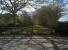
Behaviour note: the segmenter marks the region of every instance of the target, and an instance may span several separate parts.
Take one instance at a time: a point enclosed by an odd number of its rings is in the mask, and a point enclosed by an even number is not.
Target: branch
[[[26,3],[24,3],[16,10],[18,11],[24,7],[25,7]]]

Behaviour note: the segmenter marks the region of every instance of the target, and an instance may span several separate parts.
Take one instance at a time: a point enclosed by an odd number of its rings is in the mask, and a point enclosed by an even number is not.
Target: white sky
[[[35,10],[32,6],[28,5],[26,7],[22,8],[21,11],[19,11],[18,10],[17,14],[22,14],[22,12],[20,12],[23,11],[24,10],[28,13],[30,13],[35,12],[36,8]]]
[[[64,11],[60,13],[64,14],[64,16],[62,16],[57,20],[60,22],[64,22],[68,21],[68,0],[63,0],[63,2],[65,5],[63,8]]]
[[[68,15],[65,15],[63,16],[57,20],[60,22],[64,22],[68,21]]]

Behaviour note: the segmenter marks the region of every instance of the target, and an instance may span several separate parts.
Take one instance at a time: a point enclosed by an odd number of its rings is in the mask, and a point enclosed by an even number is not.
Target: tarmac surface
[[[22,35],[18,36],[0,36],[0,50],[68,50],[68,38],[67,37],[63,37],[49,36],[44,36],[46,37],[38,36],[26,37]]]

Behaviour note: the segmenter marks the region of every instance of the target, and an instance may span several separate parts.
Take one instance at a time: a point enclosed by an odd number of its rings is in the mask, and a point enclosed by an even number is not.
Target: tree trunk
[[[13,20],[13,24],[16,25],[16,14],[14,13],[12,14]]]

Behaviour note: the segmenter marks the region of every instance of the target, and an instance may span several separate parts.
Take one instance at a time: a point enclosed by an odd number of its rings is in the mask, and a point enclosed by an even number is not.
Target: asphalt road
[[[45,36],[46,37],[38,36],[26,37],[22,35],[20,36],[1,36],[0,39],[0,50],[68,50],[68,38],[66,37],[62,37],[50,36],[52,37],[48,36],[49,37]]]

